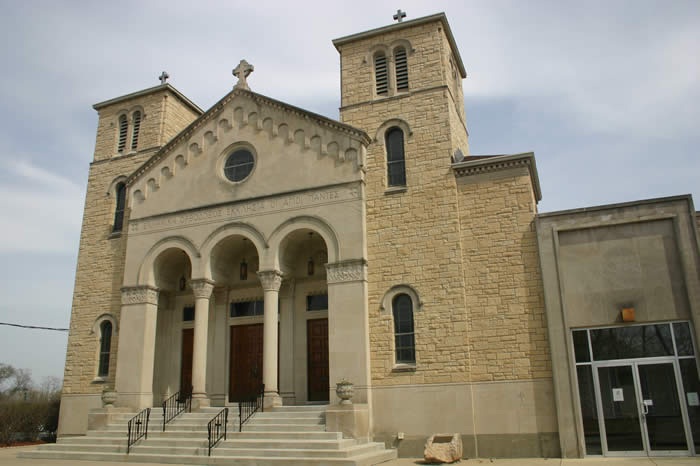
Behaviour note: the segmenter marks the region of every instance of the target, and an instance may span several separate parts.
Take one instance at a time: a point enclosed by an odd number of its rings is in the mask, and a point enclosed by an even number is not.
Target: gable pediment
[[[130,191],[131,217],[135,219],[158,214],[205,206],[360,180],[363,176],[366,148],[370,140],[364,132],[352,127],[242,89],[235,89],[165,146],[131,175],[127,181]],[[251,174],[241,182],[235,183],[224,177],[223,168],[227,156],[239,147],[249,148],[254,155],[255,166]]]

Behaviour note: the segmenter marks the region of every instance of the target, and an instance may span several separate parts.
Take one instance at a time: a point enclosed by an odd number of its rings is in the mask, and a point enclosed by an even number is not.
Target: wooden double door
[[[229,383],[229,402],[248,400],[256,396],[263,382],[263,324],[230,326]],[[329,401],[328,335],[328,319],[313,319],[307,321],[307,377],[308,401]],[[184,329],[182,346],[181,389],[187,391],[192,384],[192,365],[193,329]]]
[[[249,400],[253,398],[258,394],[263,382],[263,324],[254,324],[250,325],[230,326],[230,335],[229,401],[234,402]]]
[[[328,331],[328,319],[313,319],[307,321],[307,373],[308,401],[329,401],[329,374]]]

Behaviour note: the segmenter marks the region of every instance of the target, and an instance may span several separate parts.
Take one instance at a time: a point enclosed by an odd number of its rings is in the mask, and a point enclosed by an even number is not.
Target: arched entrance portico
[[[250,398],[264,384],[266,405],[317,403],[329,402],[335,396],[330,389],[339,378],[351,378],[356,385],[359,401],[365,402],[369,383],[369,347],[367,339],[367,323],[365,263],[363,259],[339,261],[340,252],[361,253],[362,246],[343,245],[334,229],[318,217],[298,216],[258,225],[240,223],[204,225],[188,239],[184,237],[154,238],[155,244],[149,248],[146,235],[135,238],[138,242],[126,252],[137,258],[139,250],[147,250],[136,270],[137,286],[123,288],[122,332],[130,328],[137,337],[132,347],[120,348],[116,388],[120,396],[119,405],[140,408],[153,405],[177,391],[192,389],[194,406],[222,405]],[[138,363],[123,361],[123,354],[129,354]],[[125,284],[130,281],[127,270]]]

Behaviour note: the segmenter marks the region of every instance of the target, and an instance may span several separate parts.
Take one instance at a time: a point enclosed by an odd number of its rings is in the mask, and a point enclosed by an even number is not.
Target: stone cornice
[[[122,305],[147,304],[157,305],[159,290],[156,288],[148,286],[136,286],[132,287],[125,287],[121,288],[121,301]]]
[[[179,144],[193,136],[195,132],[220,114],[224,107],[237,96],[247,96],[254,102],[258,104],[262,103],[274,108],[281,109],[301,118],[307,119],[311,118],[318,124],[353,137],[366,147],[372,141],[365,132],[354,127],[290,105],[244,89],[234,89],[172,139],[165,144],[160,150],[147,160],[128,177],[126,181],[127,186],[131,186],[168,154]]]
[[[282,283],[283,274],[278,270],[266,270],[262,271],[258,271],[256,274],[260,280],[262,287],[264,291],[279,291]]]
[[[93,105],[93,108],[98,111],[103,108],[112,105],[136,98],[141,97],[161,91],[169,91],[184,103],[197,113],[201,115],[204,111],[170,84],[166,83],[122,96],[107,100]]]
[[[356,259],[326,264],[327,276],[327,284],[358,281],[367,281],[367,276],[366,272],[367,262],[363,259]]]
[[[520,154],[491,156],[470,160],[468,156],[463,162],[451,164],[456,177],[462,177],[479,175],[487,173],[510,169],[523,167],[528,169],[530,176],[536,200],[540,201],[542,197],[535,160],[534,153],[530,152]]]
[[[214,289],[214,284],[211,280],[205,279],[193,279],[190,283],[195,299],[209,299]]]

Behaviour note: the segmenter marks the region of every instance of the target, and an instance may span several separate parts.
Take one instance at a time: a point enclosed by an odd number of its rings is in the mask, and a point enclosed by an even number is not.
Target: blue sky
[[[256,66],[248,82],[254,91],[336,119],[339,102],[339,60],[331,39],[389,24],[398,6],[406,11],[409,19],[446,11],[468,73],[464,86],[472,155],[535,151],[543,195],[541,212],[688,193],[700,200],[698,150],[700,139],[700,1],[403,1],[399,4],[380,1],[326,2],[160,1],[141,2],[1,0],[0,27],[6,36],[0,45],[0,159],[5,169],[0,172],[0,291],[0,321],[68,328],[81,219],[89,164],[93,154],[97,116],[92,104],[158,84],[157,76],[166,69],[172,78],[168,81],[205,110],[228,92],[236,81],[230,72],[243,57]],[[31,370],[36,378],[62,375],[67,334],[0,327],[0,361]]]

